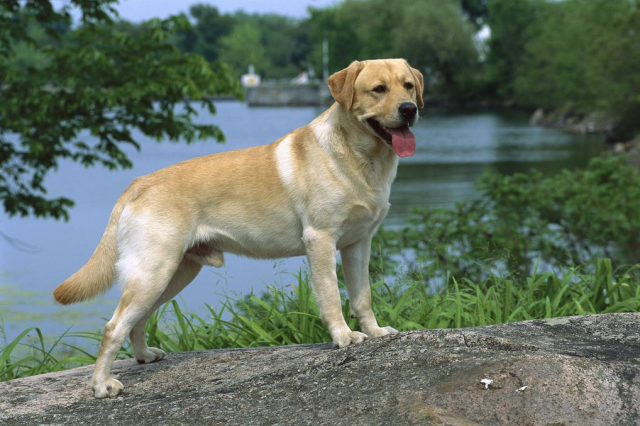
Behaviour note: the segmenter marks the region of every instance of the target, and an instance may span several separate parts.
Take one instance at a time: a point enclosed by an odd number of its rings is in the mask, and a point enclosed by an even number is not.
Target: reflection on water
[[[9,339],[28,326],[41,326],[46,333],[61,333],[70,324],[75,324],[74,330],[94,329],[102,326],[115,307],[120,292],[115,288],[93,303],[63,307],[54,305],[51,296],[52,289],[79,268],[89,257],[100,239],[112,208],[119,195],[135,177],[192,157],[271,142],[292,130],[309,122],[323,110],[315,108],[249,108],[240,102],[222,102],[217,105],[219,114],[212,117],[203,109],[198,121],[218,123],[227,137],[227,143],[200,142],[191,145],[164,143],[160,144],[137,135],[142,145],[142,152],[129,152],[136,168],[126,171],[112,172],[99,168],[85,169],[73,163],[62,163],[58,172],[51,175],[46,183],[50,196],[65,195],[76,201],[69,223],[29,218],[1,218],[0,230],[7,235],[38,247],[37,253],[23,253],[0,240],[0,313]],[[505,174],[536,168],[549,175],[567,167],[582,167],[603,148],[597,138],[572,135],[555,130],[528,126],[526,115],[512,112],[467,111],[459,112],[428,110],[414,129],[418,146],[414,157],[401,160],[397,178],[392,191],[392,208],[385,224],[402,224],[411,206],[443,206],[477,197],[473,183],[489,166]],[[245,294],[253,288],[260,292],[268,284],[291,285],[295,280],[288,272],[296,272],[305,265],[301,257],[274,261],[255,261],[228,255],[223,269],[206,268],[181,295],[189,310],[203,312],[203,302],[217,306],[223,293]]]

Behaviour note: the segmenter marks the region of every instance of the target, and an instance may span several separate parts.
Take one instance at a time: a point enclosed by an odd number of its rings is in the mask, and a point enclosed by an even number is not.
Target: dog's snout
[[[410,120],[414,118],[417,112],[417,105],[412,102],[404,102],[400,104],[399,108],[399,112],[402,117],[407,120]]]

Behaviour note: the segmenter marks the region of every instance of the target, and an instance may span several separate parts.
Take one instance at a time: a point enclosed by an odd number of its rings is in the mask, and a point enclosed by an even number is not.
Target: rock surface
[[[605,114],[596,112],[585,115],[570,111],[559,111],[559,110],[547,112],[543,108],[539,108],[534,111],[530,118],[530,124],[560,129],[568,132],[585,135],[588,134],[596,134],[603,135],[608,142],[615,142],[618,137],[615,120]]]
[[[638,425],[640,419],[640,314],[611,314],[532,321],[471,329],[414,331],[372,340],[336,351],[328,344],[236,350],[223,350],[170,354],[162,362],[139,366],[133,360],[117,361],[114,368],[125,385],[124,393],[113,399],[97,400],[92,397],[90,382],[92,366],[0,383],[0,424],[21,425],[63,424],[68,425],[104,424],[205,425],[400,425],[408,424],[453,425]]]
[[[640,135],[634,140],[624,144],[622,144],[622,149],[617,152],[614,147],[614,153],[628,153],[629,157],[630,164],[634,165],[635,167],[640,168]]]

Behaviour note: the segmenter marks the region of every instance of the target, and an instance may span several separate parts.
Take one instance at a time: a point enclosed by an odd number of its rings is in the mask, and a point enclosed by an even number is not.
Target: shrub
[[[410,269],[429,279],[442,284],[450,274],[457,279],[468,278],[474,281],[482,281],[494,271],[517,277],[530,274],[536,261],[540,259],[542,269],[549,270],[561,266],[581,265],[597,257],[613,258],[615,266],[640,262],[640,170],[628,164],[625,157],[594,158],[584,170],[564,171],[554,176],[545,178],[538,172],[510,176],[488,173],[478,183],[480,197],[475,200],[458,204],[452,209],[438,208],[430,210],[415,209],[407,227],[400,229],[382,229],[375,238],[372,263],[373,272],[379,276],[382,270],[393,271],[389,259],[403,257]]]

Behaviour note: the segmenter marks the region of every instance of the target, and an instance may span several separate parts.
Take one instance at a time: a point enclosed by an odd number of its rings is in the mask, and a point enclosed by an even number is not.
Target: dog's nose
[[[410,120],[414,118],[417,112],[417,106],[412,102],[404,102],[400,104],[399,108],[399,112],[402,117],[407,120]]]

